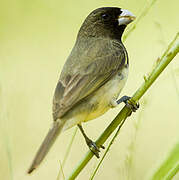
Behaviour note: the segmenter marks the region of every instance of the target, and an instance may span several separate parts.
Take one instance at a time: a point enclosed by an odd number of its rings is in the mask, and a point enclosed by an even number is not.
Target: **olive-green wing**
[[[120,68],[124,65],[125,61],[125,53],[123,49],[121,51],[119,49],[115,51],[104,57],[99,57],[94,60],[89,65],[85,67],[77,73],[73,75],[67,75],[64,82],[64,80],[59,80],[59,81],[56,88],[53,101],[53,116],[55,121],[58,118],[60,118],[72,108],[75,104],[95,91],[100,87],[106,83],[110,78],[118,72]]]

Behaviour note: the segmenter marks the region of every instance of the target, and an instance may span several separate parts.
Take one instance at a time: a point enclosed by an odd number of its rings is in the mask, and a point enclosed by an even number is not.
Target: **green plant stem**
[[[144,82],[134,94],[132,97],[131,102],[134,103],[138,101],[144,94],[146,92],[156,79],[167,66],[169,64],[179,51],[179,34],[178,32],[176,36],[174,39],[169,45],[170,49],[168,48],[167,47],[167,52],[164,52],[164,54],[161,59],[157,60],[158,62],[151,73],[149,75],[145,80]],[[99,146],[103,144],[108,138],[111,134],[119,125],[122,121],[123,120],[129,115],[131,110],[126,106],[119,112],[119,113],[116,117],[111,123],[104,131],[95,143]],[[90,151],[88,151],[84,158],[81,160],[72,173],[72,174],[66,179],[71,180],[75,179],[82,170],[90,160],[93,156],[93,153]]]
[[[176,174],[179,170],[179,143],[177,143],[169,154],[165,159],[164,162],[162,162],[159,168],[158,167],[155,173],[154,173],[150,179],[151,180],[171,180]]]

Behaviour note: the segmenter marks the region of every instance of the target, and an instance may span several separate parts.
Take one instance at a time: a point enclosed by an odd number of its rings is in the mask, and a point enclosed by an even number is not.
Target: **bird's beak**
[[[121,25],[128,25],[130,23],[134,20],[135,20],[136,17],[130,12],[128,10],[122,9],[121,10],[122,12],[118,18],[118,24]]]

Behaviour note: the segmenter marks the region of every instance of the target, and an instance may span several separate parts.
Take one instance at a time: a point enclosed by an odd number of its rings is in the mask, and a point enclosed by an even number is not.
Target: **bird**
[[[78,126],[83,135],[88,146],[95,156],[99,158],[99,148],[105,148],[102,146],[98,147],[86,134],[82,126],[83,123],[96,118],[102,115],[110,109],[116,107],[119,103],[123,102],[127,103],[130,98],[129,96],[124,96],[118,100],[119,95],[125,84],[128,76],[129,60],[127,51],[122,42],[122,36],[125,29],[136,17],[129,11],[118,7],[102,7],[94,10],[88,15],[81,26],[77,35],[76,41],[74,46],[64,65],[62,70],[54,92],[52,112],[53,120],[53,124],[36,154],[36,155],[28,171],[29,174],[38,167],[54,143],[59,134],[68,129],[76,125]],[[135,112],[135,107],[131,108]]]

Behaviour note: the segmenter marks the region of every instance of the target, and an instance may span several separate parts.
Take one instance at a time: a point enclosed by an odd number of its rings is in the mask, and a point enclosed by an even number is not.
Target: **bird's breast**
[[[110,109],[112,100],[117,100],[118,97],[126,82],[128,75],[128,66],[124,66],[117,74],[104,85],[96,91],[92,97],[90,99],[90,104],[92,104],[92,108],[93,107],[90,112],[89,112],[87,117],[84,121],[88,121],[96,118],[100,116]]]

